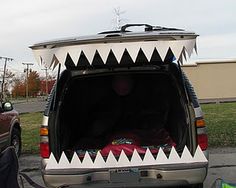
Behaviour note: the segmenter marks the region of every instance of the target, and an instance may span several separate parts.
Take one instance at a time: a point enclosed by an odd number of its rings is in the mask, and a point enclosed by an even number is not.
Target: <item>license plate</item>
[[[138,182],[140,178],[140,173],[138,169],[134,168],[130,169],[114,169],[110,170],[110,182],[116,183],[129,182]]]

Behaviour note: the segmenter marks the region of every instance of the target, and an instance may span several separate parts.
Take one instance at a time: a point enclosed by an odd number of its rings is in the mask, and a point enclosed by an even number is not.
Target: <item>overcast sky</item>
[[[9,62],[7,66],[14,72],[23,72],[23,67],[22,62],[35,62],[34,68],[40,70],[44,68],[37,65],[33,56],[32,51],[27,47],[35,43],[56,38],[85,35],[95,34],[102,31],[114,29],[115,24],[115,18],[114,9],[119,9],[124,12],[121,16],[123,23],[146,23],[156,25],[181,28],[195,32],[200,35],[197,40],[198,48],[198,55],[193,59],[228,59],[232,58],[236,59],[236,0],[139,0],[6,0],[8,1],[0,0],[0,56],[5,56],[14,58],[14,62]],[[4,62],[0,59],[0,70],[2,70]]]

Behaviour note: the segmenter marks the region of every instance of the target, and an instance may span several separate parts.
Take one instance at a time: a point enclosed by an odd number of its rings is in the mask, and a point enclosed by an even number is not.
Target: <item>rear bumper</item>
[[[167,167],[160,168],[155,167],[138,169],[140,176],[138,180],[130,179],[126,179],[125,181],[121,181],[111,182],[111,178],[110,171],[108,170],[99,171],[81,172],[80,173],[74,169],[69,170],[51,171],[53,170],[47,171],[42,170],[43,177],[45,184],[49,187],[56,187],[64,185],[74,185],[70,187],[78,187],[82,188],[91,187],[110,187],[108,188],[125,187],[129,188],[134,187],[164,187],[181,185],[198,184],[203,182],[207,174],[207,163],[199,165],[200,164],[190,164],[179,167],[171,165]]]

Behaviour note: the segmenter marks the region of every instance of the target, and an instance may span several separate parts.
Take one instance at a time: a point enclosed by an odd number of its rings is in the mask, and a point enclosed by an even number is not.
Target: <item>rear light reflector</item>
[[[198,144],[202,150],[206,150],[208,147],[208,139],[207,134],[198,134],[197,136]]]
[[[196,126],[199,127],[205,127],[205,120],[203,119],[199,119],[197,120],[196,121]]]
[[[50,144],[41,142],[40,145],[40,153],[42,158],[49,158],[50,151],[49,150],[49,145]]]
[[[46,127],[41,127],[40,130],[40,136],[48,136],[48,128]]]
[[[41,136],[41,143],[48,143],[48,136]]]

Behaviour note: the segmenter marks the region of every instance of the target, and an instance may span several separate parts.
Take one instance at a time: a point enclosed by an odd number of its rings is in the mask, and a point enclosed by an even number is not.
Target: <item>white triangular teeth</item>
[[[62,154],[58,163],[52,153],[51,154],[47,162],[46,170],[51,169],[71,169],[69,168],[88,169],[109,168],[130,167],[149,166],[170,164],[189,163],[207,163],[208,161],[205,156],[200,147],[198,146],[195,152],[194,156],[191,155],[187,147],[185,146],[181,156],[181,158],[173,146],[168,157],[166,155],[161,147],[158,153],[156,159],[154,157],[151,152],[149,148],[147,148],[146,152],[142,160],[136,149],[134,151],[132,155],[131,160],[129,160],[123,149],[120,155],[118,161],[111,151],[109,152],[106,162],[99,151],[96,156],[94,162],[91,158],[88,152],[86,152],[82,163],[79,158],[75,152],[73,156],[71,162],[69,162],[64,152]]]
[[[168,160],[163,150],[161,149],[163,148],[160,148],[156,158],[156,162],[159,164],[167,164],[168,162]]]
[[[96,157],[94,161],[94,167],[97,168],[101,168],[105,166],[106,164],[100,152],[101,151],[98,151]]]
[[[99,54],[100,54],[100,56],[104,63],[106,63],[107,59],[111,49],[110,50],[110,46],[104,46],[104,48],[99,48],[97,49]]]
[[[166,56],[169,49],[170,47],[171,49],[170,44],[172,43],[167,43],[164,41],[160,41],[156,47],[157,50],[162,60],[163,61],[164,61]],[[182,46],[178,46],[181,48],[182,48]]]
[[[81,49],[77,49],[77,47],[75,46],[68,48],[68,50],[67,50],[69,55],[70,55],[71,58],[74,63],[77,64],[78,61],[81,53]]]
[[[146,151],[142,164],[143,165],[155,164],[155,160],[149,148],[147,148]]]
[[[70,164],[71,168],[80,168],[81,166],[81,162],[77,154],[76,153],[75,151],[74,153]]]
[[[132,59],[134,63],[138,55],[139,49],[140,51],[140,46],[142,45],[138,44],[135,46],[130,43],[130,44],[126,46],[127,51],[128,51],[131,58],[132,58]]]
[[[168,159],[169,163],[180,163],[180,158],[174,147],[172,145],[172,148]]]
[[[143,161],[142,160],[136,149],[134,149],[134,151],[132,155],[131,162],[131,166],[137,166],[141,165]]]
[[[196,41],[190,40],[189,41],[189,42],[184,45],[186,50],[188,54],[188,57],[190,57],[193,52],[194,47],[195,49]]]
[[[208,160],[206,158],[199,145],[198,145],[193,158],[194,162],[202,161],[203,162],[207,162]]]
[[[58,164],[53,154],[54,153],[51,153],[49,158],[48,161],[48,162],[45,168],[47,170],[48,169],[52,169],[57,168]]]
[[[119,63],[120,63],[122,56],[125,50],[126,45],[125,47],[124,43],[121,43],[118,45],[111,46],[113,47],[111,49],[116,58],[116,59],[118,62]]]
[[[193,158],[187,147],[188,146],[185,146],[181,156],[181,159],[180,159],[182,163],[187,163],[190,162],[188,163],[194,162]]]
[[[156,48],[156,44],[155,43],[151,43],[145,42],[147,43],[143,43],[141,47],[142,50],[146,57],[148,61],[150,61],[154,51]]]
[[[67,168],[69,165],[70,164],[64,152],[62,152],[62,154],[58,164],[58,168],[61,169]]]
[[[109,167],[107,168],[113,167],[117,167],[117,163],[118,163],[115,157],[112,152],[113,151],[110,151],[107,158],[105,167]]]
[[[85,154],[82,162],[81,165],[82,168],[86,168],[94,165],[94,164],[88,152],[87,153],[87,150]]]
[[[97,50],[95,45],[84,45],[82,49],[81,47],[81,51],[83,51],[86,57],[90,63],[91,64],[95,55],[96,50]]]
[[[177,60],[181,61],[180,60],[186,51],[189,57],[193,52],[194,48],[196,52],[196,39],[190,39],[188,40],[162,41],[153,41],[135,42],[113,43],[86,45],[78,45],[62,47],[50,49],[41,49],[33,50],[36,59],[40,64],[44,64],[48,67],[58,65],[55,63],[65,63],[66,58],[68,53],[76,65],[83,50],[83,54],[84,53],[90,64],[92,64],[96,51],[98,52],[104,63],[106,63],[108,57],[111,49],[117,60],[119,64],[125,50],[127,50],[130,56],[135,63],[140,49],[143,51],[148,61],[150,61],[153,53],[155,49],[156,49],[160,56],[163,62],[165,58],[169,49],[171,50]],[[54,55],[58,61],[55,61]]]
[[[119,166],[125,166],[123,167],[127,166],[130,166],[130,162],[126,155],[124,151],[122,150],[120,155],[119,158],[118,162]]]

